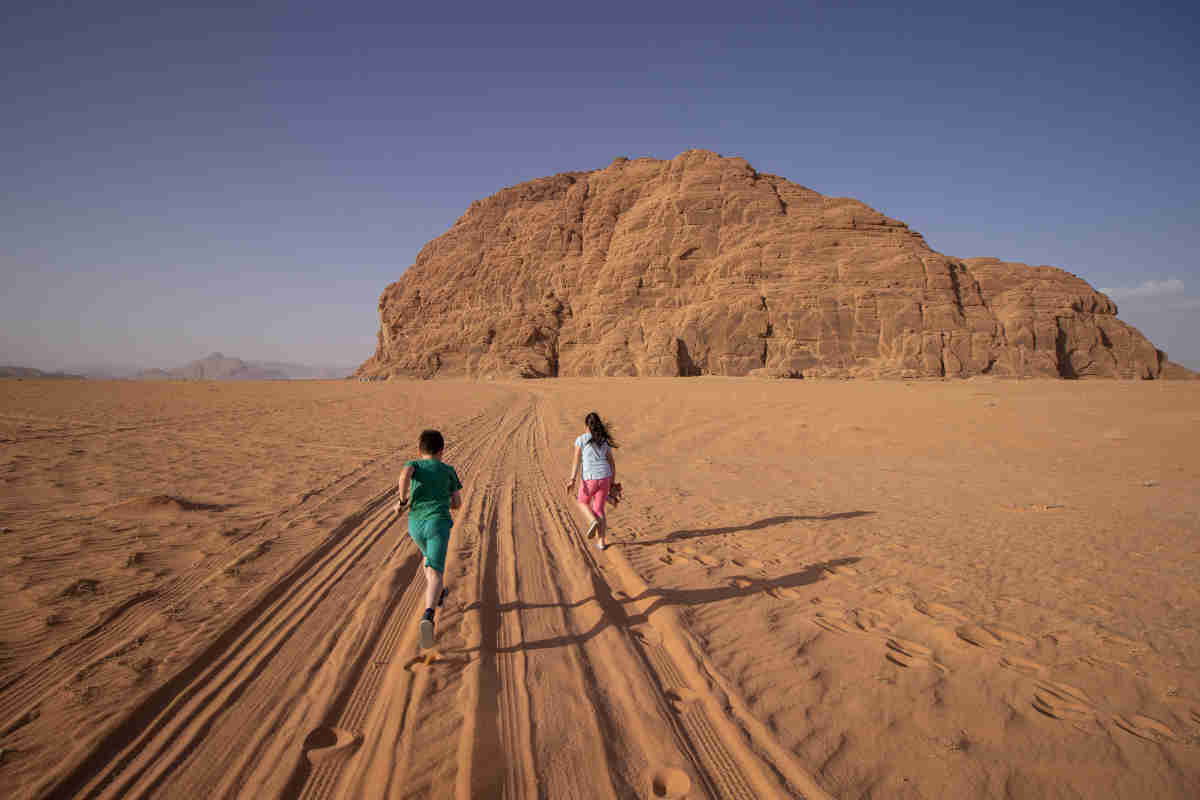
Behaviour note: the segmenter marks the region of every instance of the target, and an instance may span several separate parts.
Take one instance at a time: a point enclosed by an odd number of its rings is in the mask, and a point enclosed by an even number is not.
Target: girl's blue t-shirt
[[[581,448],[582,458],[582,480],[594,480],[611,477],[613,473],[607,461],[607,457],[611,449],[607,443],[597,446],[592,444],[592,433],[581,434],[575,441],[575,446]]]

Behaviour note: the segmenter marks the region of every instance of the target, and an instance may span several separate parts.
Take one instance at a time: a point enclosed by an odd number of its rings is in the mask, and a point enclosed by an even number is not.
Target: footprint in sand
[[[1003,510],[1018,512],[1050,512],[1063,510],[1066,508],[1065,504],[1054,503],[1048,504],[1032,504],[1010,505],[1001,506]]]
[[[827,567],[823,570],[828,574],[836,576],[852,576],[858,574],[858,570],[851,566],[846,564],[840,564]]]
[[[690,689],[680,687],[666,691],[665,695],[668,702],[677,713],[684,713],[697,703],[700,698],[698,693]]]
[[[731,559],[730,563],[741,568],[762,569],[766,566],[763,562],[756,559]]]
[[[312,731],[306,738],[303,744],[305,755],[308,761],[315,766],[331,760],[342,754],[350,752],[362,742],[362,734],[335,727],[321,727]]]
[[[667,800],[682,800],[691,789],[692,781],[685,771],[676,768],[666,767],[652,770],[646,775],[650,798],[663,798]]]
[[[694,557],[698,561],[705,566],[714,567],[719,566],[723,563],[719,559],[706,555],[701,554]]]
[[[889,651],[899,653],[911,658],[928,658],[932,655],[932,651],[929,647],[914,641],[896,637],[892,637],[886,640],[886,646]]]
[[[850,618],[856,627],[865,632],[871,633],[876,632],[890,632],[893,624],[885,615],[872,609],[853,609],[850,613]]]
[[[1111,671],[1119,667],[1123,667],[1128,668],[1130,665],[1126,662],[1121,661],[1119,662],[1101,658],[1090,654],[1080,655],[1076,660],[1076,662],[1095,669]]]
[[[1048,669],[1043,665],[1035,661],[1017,656],[1011,655],[1007,655],[1000,658],[999,662],[1000,666],[1017,672],[1026,675],[1044,678],[1048,673]]]
[[[828,631],[836,633],[848,633],[851,629],[844,620],[844,613],[836,610],[829,610],[827,611],[819,611],[811,620],[818,626]]]
[[[1032,704],[1035,709],[1048,716],[1061,720],[1077,722],[1087,722],[1095,719],[1096,711],[1090,699],[1082,689],[1067,684],[1046,680],[1037,683]]]
[[[948,668],[932,659],[932,650],[925,645],[909,640],[894,637],[887,640],[885,657],[890,661],[900,666],[907,667],[932,667],[944,672],[948,672]]]
[[[957,609],[947,605],[935,602],[929,602],[917,599],[913,603],[913,608],[920,613],[935,619],[951,622],[965,622],[967,619],[967,615]]]
[[[960,639],[973,645],[984,648],[991,648],[1000,646],[1003,642],[1000,638],[986,628],[971,624],[967,624],[958,627],[955,632]]]
[[[1067,631],[1055,631],[1050,633],[1045,634],[1044,638],[1051,644],[1057,646],[1065,646],[1075,641],[1074,635]]]
[[[1100,636],[1101,641],[1112,646],[1122,648],[1134,653],[1143,652],[1147,649],[1147,645],[1143,642],[1139,641],[1111,632],[1103,632]]]
[[[633,628],[631,631],[634,637],[646,644],[652,646],[660,646],[663,641],[662,634],[655,628],[649,625],[640,625]]]
[[[415,673],[425,670],[442,658],[440,651],[433,649],[422,653],[412,658],[404,664],[404,669],[410,672]]]
[[[1112,721],[1117,727],[1133,735],[1146,740],[1159,743],[1176,741],[1178,737],[1172,729],[1165,724],[1152,718],[1137,714],[1129,716],[1114,715]]]
[[[1019,632],[993,624],[989,624],[982,627],[990,633],[1004,642],[1024,646],[1032,645],[1034,640],[1030,637]]]
[[[896,584],[891,583],[887,584],[881,584],[870,591],[896,598],[905,599],[912,596],[913,592],[908,587],[901,584]]]
[[[772,592],[777,596],[790,599],[799,599],[803,597],[803,593],[797,589],[790,587],[784,587],[770,590]]]

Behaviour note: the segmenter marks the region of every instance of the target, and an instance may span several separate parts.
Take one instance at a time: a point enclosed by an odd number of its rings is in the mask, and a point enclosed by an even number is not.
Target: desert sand
[[[1196,798],[1200,788],[1200,385],[1193,382],[1035,381],[780,381],[711,378],[257,383],[0,381],[0,796],[8,798],[400,798]],[[433,651],[418,651],[419,556],[392,504],[398,474],[423,427],[440,427],[465,486],[446,572],[450,590]],[[573,438],[593,408],[612,421],[625,502],[610,511],[611,547],[597,552],[564,488]]]

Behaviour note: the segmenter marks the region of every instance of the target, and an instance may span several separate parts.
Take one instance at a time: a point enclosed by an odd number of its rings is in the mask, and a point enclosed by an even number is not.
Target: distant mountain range
[[[279,362],[257,361],[246,361],[217,352],[183,366],[167,370],[153,369],[140,372],[135,377],[142,380],[190,379],[195,380],[279,380],[302,379],[343,379],[353,372],[354,367],[322,367]]]
[[[306,379],[342,379],[353,373],[354,367],[313,366],[283,362],[261,361],[246,361],[217,352],[177,368],[145,370],[126,365],[100,364],[73,367],[63,371],[50,371],[24,366],[0,366],[0,378],[124,379],[153,380],[283,380]]]
[[[47,372],[33,368],[16,366],[0,366],[0,378],[43,378],[66,379],[81,379],[85,377],[84,375],[73,374],[62,372]]]

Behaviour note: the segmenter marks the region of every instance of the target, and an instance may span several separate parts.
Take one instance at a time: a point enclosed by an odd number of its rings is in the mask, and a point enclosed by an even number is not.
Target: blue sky
[[[121,2],[6,6],[0,14],[0,76],[7,122],[0,130],[0,176],[3,180],[0,362],[55,368],[105,363],[171,367],[217,350],[247,358],[356,366],[374,350],[378,292],[402,273],[425,242],[445,231],[470,203],[507,185],[556,172],[602,168],[617,156],[670,158],[693,146],[744,157],[755,166],[831,195],[851,196],[909,224],[940,252],[1062,266],[1112,294],[1122,314],[1175,360],[1200,369],[1200,173],[1195,154],[1200,118],[1200,24],[1183,5],[1085,3],[1058,9],[963,3],[888,8],[840,4],[741,5],[746,23],[704,22],[703,6],[664,3],[576,12],[560,6],[456,4],[452,23],[416,20],[404,4],[288,4],[196,9]]]

